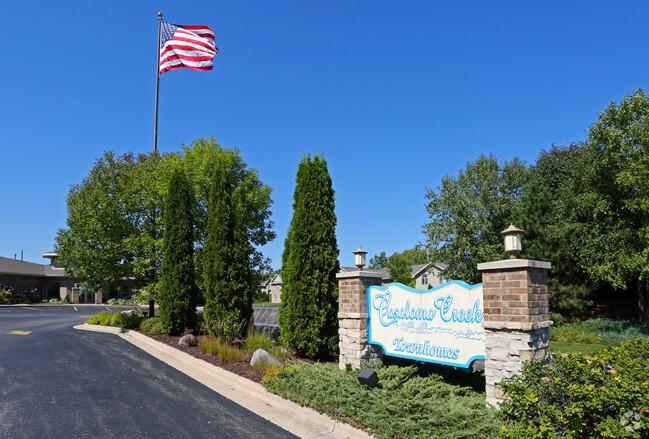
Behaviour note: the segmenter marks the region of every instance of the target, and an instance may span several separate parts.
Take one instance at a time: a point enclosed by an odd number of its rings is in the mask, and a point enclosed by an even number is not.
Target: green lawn
[[[282,304],[278,303],[262,302],[256,302],[252,305],[257,306],[267,306],[278,307]]]
[[[550,341],[549,347],[551,353],[567,353],[578,352],[582,353],[587,354],[599,351],[604,349],[608,347],[607,345],[601,344],[570,343]]]

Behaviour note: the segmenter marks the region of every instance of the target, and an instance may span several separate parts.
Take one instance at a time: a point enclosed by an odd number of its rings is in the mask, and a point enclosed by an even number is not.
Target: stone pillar
[[[60,300],[64,300],[66,296],[68,296],[70,292],[70,288],[69,288],[66,286],[60,286],[59,291]]]
[[[478,268],[482,273],[484,312],[483,325],[486,337],[485,370],[487,403],[496,406],[503,400],[503,392],[497,385],[499,381],[520,372],[523,361],[534,359],[544,359],[548,355],[549,327],[553,324],[548,318],[547,271],[552,267],[549,262],[521,259],[509,259],[500,261],[478,264]]]
[[[371,286],[381,286],[381,273],[361,271],[337,273],[339,293],[339,310],[338,314],[339,328],[339,368],[345,369],[349,363],[354,369],[362,368],[364,364],[375,364],[380,361],[381,351],[380,347],[368,344],[368,338],[367,325],[368,321],[367,304],[367,289]]]
[[[77,283],[71,290],[70,303],[73,304],[79,304],[80,297],[79,299],[80,292],[80,289]]]
[[[101,291],[95,293],[95,304],[101,305],[103,302],[103,292]]]

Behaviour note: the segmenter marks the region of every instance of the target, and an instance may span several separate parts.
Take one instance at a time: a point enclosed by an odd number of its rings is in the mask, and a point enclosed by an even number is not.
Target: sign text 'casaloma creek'
[[[368,342],[381,346],[386,354],[399,357],[463,367],[469,367],[474,360],[484,358],[485,348],[485,334],[481,324],[483,317],[482,284],[471,285],[458,281],[452,281],[430,290],[416,290],[401,284],[393,283],[385,287],[368,287]]]

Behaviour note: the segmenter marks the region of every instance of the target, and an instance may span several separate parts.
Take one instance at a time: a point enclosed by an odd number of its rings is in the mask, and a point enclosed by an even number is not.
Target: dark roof
[[[411,265],[411,277],[415,278],[423,272],[427,271],[428,267],[432,265],[432,266],[437,268],[441,271],[447,268],[449,264],[442,262],[436,262],[432,263],[422,264]]]
[[[68,277],[67,274],[63,268],[56,268],[50,265],[47,265],[21,261],[15,259],[0,257],[0,275],[16,275],[25,276],[48,277]]]

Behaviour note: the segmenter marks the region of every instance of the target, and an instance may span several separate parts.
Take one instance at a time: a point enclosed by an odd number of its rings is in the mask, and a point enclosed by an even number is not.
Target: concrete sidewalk
[[[115,334],[146,352],[196,380],[206,386],[238,404],[301,438],[366,439],[373,437],[347,424],[336,421],[309,408],[303,407],[266,391],[262,385],[208,363],[150,338],[135,331],[120,333],[120,328],[83,324],[74,326],[74,329]]]

